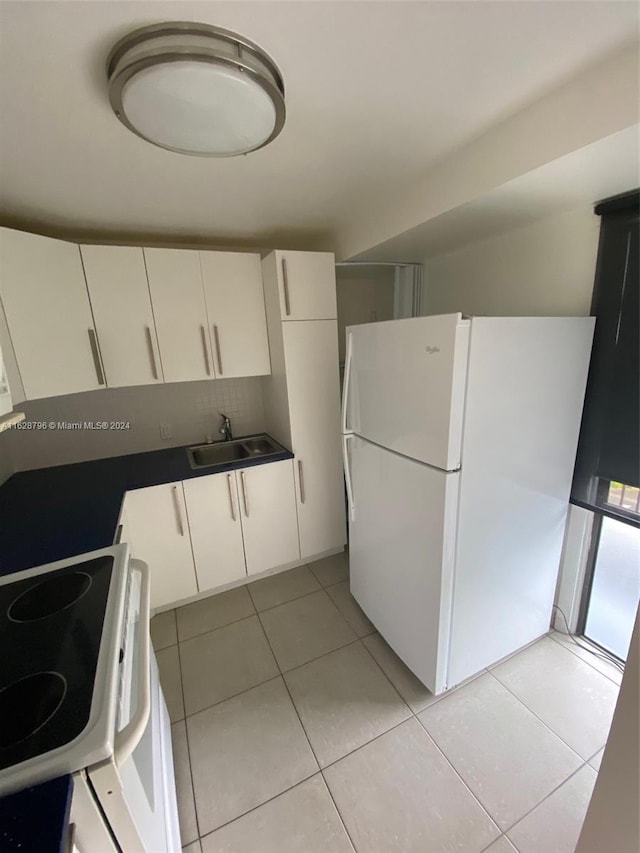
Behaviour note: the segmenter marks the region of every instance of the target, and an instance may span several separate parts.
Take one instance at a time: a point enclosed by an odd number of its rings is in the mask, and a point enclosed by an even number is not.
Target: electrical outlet
[[[173,437],[172,429],[172,425],[168,422],[160,422],[160,435],[161,439],[165,440],[170,439]]]

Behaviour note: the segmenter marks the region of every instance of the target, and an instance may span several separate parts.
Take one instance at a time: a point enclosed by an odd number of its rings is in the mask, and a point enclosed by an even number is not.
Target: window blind
[[[572,502],[634,523],[639,520],[633,509],[612,505],[609,499],[611,482],[640,488],[640,269],[640,192],[636,191],[597,204],[595,212],[602,217],[591,314],[597,318],[571,497]]]

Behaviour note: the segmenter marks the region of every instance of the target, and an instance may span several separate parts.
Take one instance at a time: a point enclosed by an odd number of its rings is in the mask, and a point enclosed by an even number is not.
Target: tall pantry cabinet
[[[265,411],[268,431],[292,450],[295,456],[294,469],[301,557],[304,559],[341,550],[346,542],[345,506],[340,437],[340,403],[337,316],[334,256],[330,253],[275,251],[263,260],[262,269],[271,358],[272,374],[263,380]]]

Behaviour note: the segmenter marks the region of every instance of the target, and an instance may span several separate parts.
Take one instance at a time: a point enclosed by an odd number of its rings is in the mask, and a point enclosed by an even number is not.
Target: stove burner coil
[[[57,672],[39,672],[22,678],[0,690],[0,750],[9,748],[32,736],[52,718],[62,703],[67,691],[67,684],[65,678]]]
[[[88,590],[92,582],[91,576],[83,572],[75,572],[47,579],[31,587],[16,598],[9,607],[7,612],[9,619],[15,622],[30,622],[50,616],[68,607],[80,599]]]

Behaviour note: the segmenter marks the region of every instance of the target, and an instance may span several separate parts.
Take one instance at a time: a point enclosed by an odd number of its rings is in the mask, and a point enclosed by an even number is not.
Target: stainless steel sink
[[[188,447],[187,452],[190,466],[194,469],[219,466],[234,462],[265,457],[281,453],[286,449],[265,434],[229,441],[224,441],[201,445]]]
[[[279,452],[275,443],[269,438],[265,436],[254,437],[243,441],[243,445],[252,456],[258,455]]]

